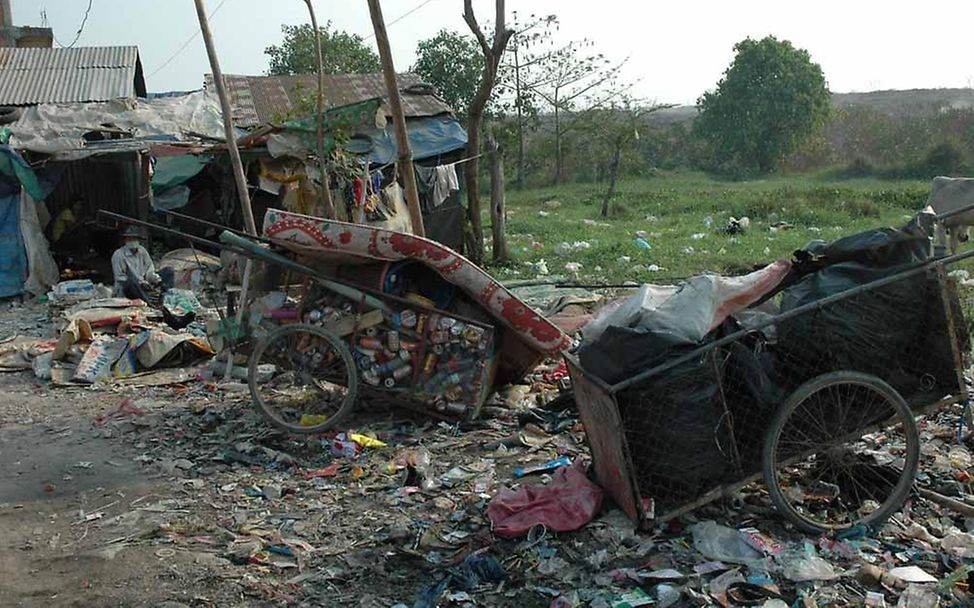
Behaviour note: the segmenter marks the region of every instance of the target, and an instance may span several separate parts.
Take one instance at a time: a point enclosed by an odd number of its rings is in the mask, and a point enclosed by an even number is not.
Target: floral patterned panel
[[[570,338],[557,327],[511,293],[479,267],[446,246],[431,240],[409,234],[303,215],[270,208],[264,217],[264,234],[276,243],[300,253],[317,252],[384,261],[411,259],[424,263],[477,301],[501,323],[515,332],[529,345],[544,355],[557,356],[570,345]]]

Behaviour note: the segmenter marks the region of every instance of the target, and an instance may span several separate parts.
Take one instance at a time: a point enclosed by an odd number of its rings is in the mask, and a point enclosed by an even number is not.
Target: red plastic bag
[[[588,480],[580,460],[570,467],[563,467],[557,470],[551,482],[545,486],[527,485],[516,491],[504,488],[492,499],[487,509],[487,514],[493,524],[493,533],[506,538],[513,538],[525,535],[534,526],[541,523],[549,530],[561,532],[579,529],[594,518],[601,508],[603,495],[601,488]]]

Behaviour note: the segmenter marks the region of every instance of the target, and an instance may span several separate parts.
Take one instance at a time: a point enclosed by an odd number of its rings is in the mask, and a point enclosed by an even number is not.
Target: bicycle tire
[[[847,528],[860,524],[874,526],[880,524],[901,507],[909,495],[917,474],[919,462],[919,435],[913,414],[903,397],[887,383],[872,375],[849,371],[838,371],[821,375],[800,386],[785,402],[774,416],[764,439],[762,465],[764,479],[768,488],[771,500],[777,510],[802,531],[814,534]],[[798,408],[827,389],[851,386],[870,391],[881,398],[890,408],[898,423],[902,425],[906,443],[906,452],[903,458],[903,466],[895,486],[878,508],[855,520],[836,525],[826,525],[805,516],[792,505],[782,487],[778,473],[778,449],[783,431]],[[842,430],[844,437],[851,437],[865,429]],[[893,418],[882,417],[883,422]],[[858,435],[857,440],[861,440],[863,435]],[[829,444],[821,443],[823,448]]]
[[[294,324],[278,328],[261,339],[255,348],[250,359],[248,374],[248,384],[255,407],[263,416],[278,428],[295,434],[308,434],[319,433],[334,428],[350,415],[358,395],[358,373],[352,354],[344,342],[334,334],[320,327],[307,324]],[[339,356],[347,374],[347,391],[337,411],[321,424],[313,425],[290,424],[275,413],[276,408],[271,407],[262,397],[258,380],[260,361],[266,350],[275,342],[291,335],[300,333],[310,334],[325,341]]]

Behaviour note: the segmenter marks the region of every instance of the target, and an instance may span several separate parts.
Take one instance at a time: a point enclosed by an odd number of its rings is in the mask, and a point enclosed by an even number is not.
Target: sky
[[[627,60],[623,74],[639,98],[660,103],[690,104],[705,91],[713,89],[732,59],[736,41],[773,35],[807,50],[822,67],[832,92],[859,92],[875,90],[974,86],[974,62],[969,44],[974,2],[930,0],[921,4],[896,0],[823,0],[800,2],[784,0],[698,0],[694,2],[652,2],[645,0],[507,0],[507,9],[523,16],[558,14],[560,27],[557,34],[561,41],[589,39],[593,48],[615,61]],[[91,10],[76,44],[80,46],[138,45],[149,92],[200,89],[204,74],[210,71],[192,0],[91,0]],[[224,74],[263,74],[269,65],[263,49],[281,41],[281,25],[310,21],[303,0],[204,0]],[[414,63],[416,43],[444,28],[468,33],[462,14],[462,0],[382,0],[382,6],[397,71],[405,71]],[[14,25],[48,25],[61,45],[70,45],[83,20],[89,0],[11,0]],[[374,48],[373,32],[366,0],[313,0],[319,24],[330,20],[334,28],[361,35]],[[474,9],[482,23],[493,20],[494,1],[474,0]]]

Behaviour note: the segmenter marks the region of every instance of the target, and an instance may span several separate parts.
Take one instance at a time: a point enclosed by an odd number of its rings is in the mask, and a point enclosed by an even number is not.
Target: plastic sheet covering
[[[585,343],[580,352],[580,359],[584,368],[610,383],[615,383],[636,373],[647,370],[657,360],[681,345],[697,345],[730,315],[749,306],[774,289],[789,274],[791,263],[781,259],[762,269],[740,277],[723,277],[713,274],[706,274],[695,277],[678,286],[643,285],[637,294],[627,299],[610,303],[582,330]]]
[[[456,119],[448,115],[407,120],[407,131],[413,158],[418,160],[448,153],[466,147],[467,141],[467,133]],[[386,164],[394,161],[398,153],[392,124],[383,129],[370,129],[358,134],[345,144],[344,148],[353,153],[361,155],[367,155],[371,164]],[[304,158],[313,152],[305,135],[291,130],[270,134],[267,144],[268,150],[273,157],[288,156]]]
[[[0,145],[0,175],[4,175],[11,178],[28,192],[33,198],[41,199],[45,197],[45,192],[36,175],[26,161],[15,151],[13,147],[6,145]]]
[[[467,133],[456,119],[448,115],[443,115],[407,121],[407,129],[411,151],[414,159],[430,158],[464,148],[467,144]],[[386,164],[394,161],[398,153],[393,126],[389,125],[383,130],[377,130],[368,134],[371,145],[367,151],[356,147],[364,143],[358,138],[349,143],[349,150],[358,153],[368,153],[370,162],[378,164]]]
[[[14,148],[52,154],[86,149],[84,135],[102,125],[110,125],[112,129],[130,132],[135,139],[157,136],[171,136],[178,140],[192,139],[194,133],[221,140],[225,137],[221,112],[216,96],[202,90],[184,96],[133,100],[120,99],[102,103],[43,104],[25,108],[20,120],[9,125],[12,135],[10,143]]]
[[[26,191],[22,191],[20,205],[20,226],[24,249],[26,253],[28,274],[24,289],[34,295],[39,296],[46,293],[48,289],[58,282],[60,273],[56,263],[50,251],[49,244],[43,232],[37,213],[38,204]]]
[[[151,201],[153,210],[160,211],[175,210],[184,207],[188,204],[190,198],[191,192],[189,187],[185,185],[178,185],[160,192],[153,195]]]
[[[20,230],[20,207],[21,203],[20,184],[12,179],[0,176],[0,297],[8,297],[21,293],[26,278],[27,262]]]
[[[213,157],[189,154],[178,156],[164,156],[155,160],[151,182],[151,186],[154,193],[160,193],[175,186],[182,184],[196,175],[211,161]]]

